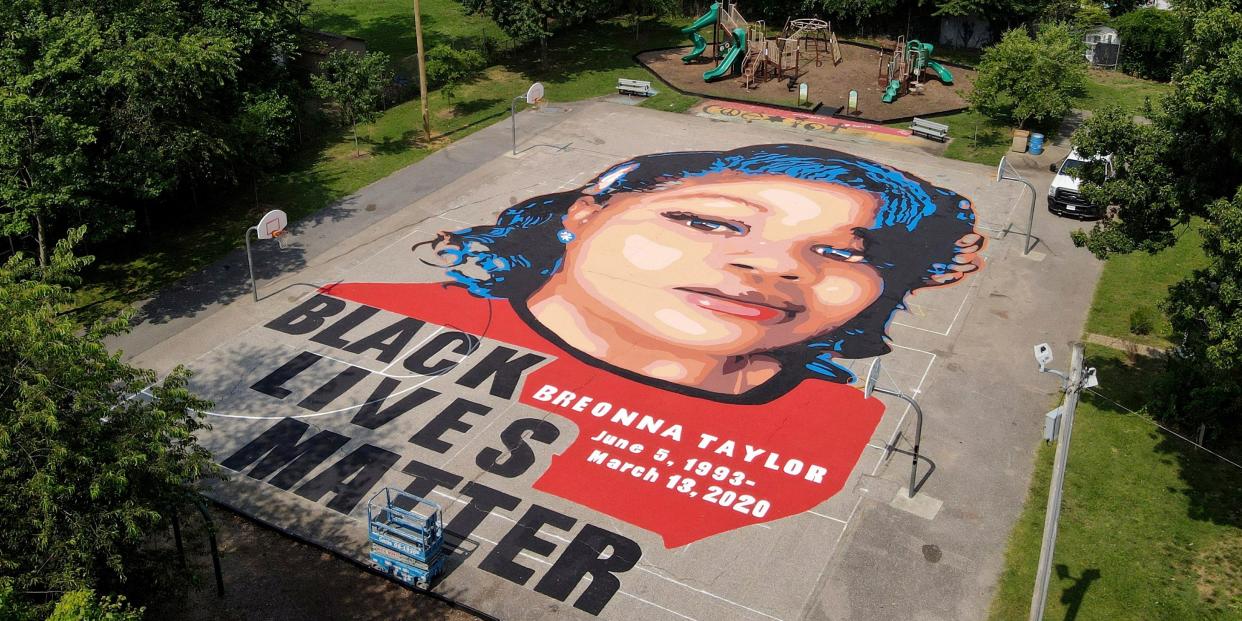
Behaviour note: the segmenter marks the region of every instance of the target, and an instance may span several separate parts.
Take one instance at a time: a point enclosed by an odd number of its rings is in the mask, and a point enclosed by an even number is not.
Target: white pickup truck
[[[1078,218],[1101,218],[1104,214],[1104,210],[1085,201],[1079,192],[1080,180],[1070,175],[1071,171],[1084,165],[1090,160],[1078,154],[1075,149],[1059,164],[1051,164],[1049,170],[1056,173],[1047,193],[1049,211],[1055,214]],[[1105,162],[1107,176],[1112,176],[1111,156],[1098,156],[1092,159]]]

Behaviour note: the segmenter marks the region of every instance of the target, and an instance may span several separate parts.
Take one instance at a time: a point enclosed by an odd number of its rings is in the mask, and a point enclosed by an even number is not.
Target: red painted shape
[[[484,300],[453,284],[358,283],[324,286],[323,293],[547,354],[552,360],[529,373],[520,392],[521,403],[564,417],[578,426],[578,436],[564,453],[557,455],[533,487],[661,535],[667,548],[678,547],[716,534],[805,512],[840,492],[883,413],[883,404],[848,386],[810,379],[771,401],[755,405],[725,403],[654,387],[584,363],[535,332],[505,300]],[[546,384],[575,393],[575,398],[559,406],[535,396]],[[603,432],[644,446],[635,454],[591,439]],[[588,460],[597,449],[632,466],[624,472]],[[673,475],[695,479],[694,496],[668,488]],[[699,475],[684,468],[689,459],[712,463],[707,475]],[[655,469],[658,480],[653,483],[632,475],[634,468]],[[807,480],[811,465],[826,468],[821,481]],[[620,408],[638,413],[631,422],[618,415]],[[680,441],[670,437],[672,426],[680,425]],[[721,447],[727,440],[733,443],[732,455],[725,454]],[[714,502],[708,500],[712,485],[721,489]],[[720,465],[728,470],[721,481],[714,478]],[[655,461],[658,449],[668,450],[666,459]],[[603,402],[611,406],[607,413],[597,416]],[[701,446],[704,433],[717,439]],[[767,512],[757,516],[762,501],[768,503]],[[754,498],[745,508],[743,495]]]

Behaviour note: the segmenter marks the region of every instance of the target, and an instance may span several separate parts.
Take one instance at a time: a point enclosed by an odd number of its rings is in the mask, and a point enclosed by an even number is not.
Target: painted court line
[[[848,524],[848,521],[843,519],[834,517],[824,514],[819,513],[815,511],[808,511],[810,514],[833,521],[838,522],[842,524]]]
[[[948,336],[952,330],[958,319],[966,302],[976,289],[976,285],[972,284],[967,291],[966,295],[964,295],[952,319],[946,329],[942,332],[916,326],[895,321],[892,324],[927,332],[941,336]]]

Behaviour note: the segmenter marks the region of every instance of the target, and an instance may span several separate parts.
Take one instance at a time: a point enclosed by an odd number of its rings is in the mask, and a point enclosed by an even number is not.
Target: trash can
[[[1032,133],[1029,138],[1028,152],[1032,155],[1039,155],[1043,152],[1045,135],[1038,133]]]

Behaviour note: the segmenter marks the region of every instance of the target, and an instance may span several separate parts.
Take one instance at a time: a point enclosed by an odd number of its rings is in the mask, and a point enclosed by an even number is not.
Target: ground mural
[[[590,576],[574,607],[598,615],[645,552],[639,542],[653,532],[667,550],[806,512],[839,493],[884,413],[881,401],[864,398],[842,361],[887,354],[887,323],[913,291],[956,283],[982,266],[970,200],[882,164],[808,145],[759,145],[721,152],[657,153],[619,163],[578,189],[519,201],[491,222],[444,232],[409,248],[409,262],[430,277],[418,282],[346,282],[329,285],[261,328],[301,351],[283,355],[283,364],[252,371],[247,398],[223,405],[246,437],[213,447],[225,467],[347,515],[395,471],[407,477],[406,491],[425,498],[439,488],[469,498],[469,506],[448,520],[447,533],[465,541],[493,510],[526,510],[477,567],[523,586],[535,572],[514,560],[523,549],[548,557],[554,546],[538,536],[539,528],[580,529],[532,588],[563,602]],[[495,488],[481,474],[572,503],[573,516]],[[387,364],[381,371],[334,359],[326,349]],[[312,415],[339,414],[334,427],[312,428]],[[300,390],[315,368],[332,368],[325,380]],[[493,436],[463,455],[483,428]]]

